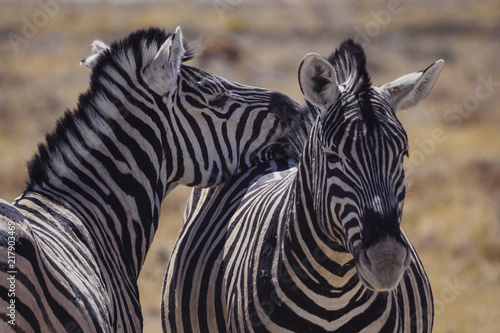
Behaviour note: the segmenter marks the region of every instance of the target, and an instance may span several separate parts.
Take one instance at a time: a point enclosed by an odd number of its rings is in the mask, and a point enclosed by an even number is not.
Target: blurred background
[[[500,2],[495,0],[425,1],[394,0],[382,1],[257,1],[251,0],[143,1],[54,0],[14,1],[0,0],[0,196],[10,202],[24,190],[27,173],[25,163],[36,150],[36,145],[55,124],[66,108],[74,108],[80,93],[87,89],[89,72],[78,65],[80,60],[90,54],[90,44],[97,38],[109,43],[139,28],[157,26],[173,31],[178,24],[182,27],[186,40],[194,46],[197,56],[189,64],[242,83],[280,91],[303,103],[297,80],[298,66],[306,53],[330,54],[345,38],[352,37],[364,46],[368,60],[368,69],[375,85],[381,85],[407,73],[423,69],[442,57],[447,63],[430,96],[417,107],[399,114],[410,138],[410,157],[407,162],[407,173],[410,184],[402,225],[414,244],[425,266],[433,287],[436,310],[434,332],[498,332],[500,303]],[[159,309],[163,274],[181,224],[184,205],[190,190],[184,186],[171,193],[164,203],[159,230],[139,280],[144,316],[144,332],[161,332]]]

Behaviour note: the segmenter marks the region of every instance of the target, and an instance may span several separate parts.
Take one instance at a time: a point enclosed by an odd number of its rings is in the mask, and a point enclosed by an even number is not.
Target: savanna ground
[[[402,225],[417,249],[432,283],[436,305],[435,332],[498,332],[500,309],[500,33],[500,3],[496,1],[360,1],[285,1],[271,2],[243,0],[169,1],[120,4],[121,2],[38,0],[34,1],[0,1],[0,197],[11,201],[24,190],[26,175],[25,161],[36,151],[36,145],[53,126],[65,109],[74,107],[79,93],[87,89],[88,72],[78,66],[79,61],[90,53],[90,44],[95,38],[110,42],[138,28],[157,26],[172,30],[180,24],[187,40],[192,42],[199,54],[190,64],[243,83],[281,91],[303,102],[296,78],[299,63],[306,53],[313,52],[328,55],[346,37],[355,37],[366,49],[369,70],[375,84],[382,84],[409,72],[425,68],[442,57],[447,63],[430,97],[415,109],[401,113],[400,118],[410,137],[410,158],[407,164],[408,179],[411,183],[405,205]],[[182,186],[165,200],[158,233],[139,279],[146,332],[161,332],[159,309],[162,280],[167,261],[182,222],[182,212],[189,189]]]

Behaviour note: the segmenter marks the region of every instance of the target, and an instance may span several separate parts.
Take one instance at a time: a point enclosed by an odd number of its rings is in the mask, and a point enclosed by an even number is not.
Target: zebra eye
[[[332,152],[328,152],[327,154],[326,152],[326,156],[328,163],[329,163],[333,164],[342,162],[342,158],[336,153]]]
[[[213,107],[222,108],[226,103],[228,99],[228,97],[225,93],[221,93],[221,94],[216,95],[213,99],[209,101],[209,105]]]

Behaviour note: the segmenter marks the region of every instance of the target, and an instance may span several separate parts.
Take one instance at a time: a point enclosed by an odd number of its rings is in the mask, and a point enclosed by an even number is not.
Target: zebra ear
[[[90,68],[88,69],[92,70],[103,52],[109,49],[109,46],[103,42],[99,40],[95,40],[91,45],[92,46],[91,50],[92,54],[88,57],[80,61],[80,66]]]
[[[183,35],[180,27],[177,27],[175,31],[164,43],[160,48],[158,52],[149,67],[150,73],[160,74],[170,79],[176,79],[177,77],[186,51],[183,44]]]
[[[299,68],[299,84],[302,92],[306,100],[315,105],[321,107],[325,107],[334,101],[339,91],[335,70],[333,66],[329,63],[327,59],[317,54],[310,53],[305,56]]]
[[[396,112],[410,108],[416,105],[427,97],[434,85],[444,65],[444,60],[439,60],[423,71],[416,72],[405,75],[395,80],[380,87],[376,87],[376,90],[380,92],[387,100],[394,110]]]

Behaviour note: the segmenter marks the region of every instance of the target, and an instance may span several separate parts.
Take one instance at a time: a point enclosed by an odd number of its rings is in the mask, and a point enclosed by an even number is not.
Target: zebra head
[[[426,97],[432,88],[444,64],[442,59],[424,70],[406,75],[388,84],[378,87],[372,86],[365,65],[366,60],[362,48],[349,39],[332,55],[327,59],[316,54],[307,54],[299,68],[299,80],[302,91],[311,108],[318,108],[319,115],[315,127],[315,163],[312,180],[314,201],[320,227],[332,242],[339,243],[353,255],[359,277],[365,286],[376,291],[390,290],[396,287],[411,260],[411,255],[400,226],[405,190],[403,160],[408,154],[408,140],[404,129],[396,117],[397,112],[414,106]]]
[[[192,51],[184,45],[180,27],[172,34],[153,28],[135,32],[123,40],[109,45],[97,40],[92,45],[92,55],[81,61],[81,65],[89,68],[92,72],[92,81],[102,86],[102,103],[105,109],[121,112],[123,117],[137,120],[142,130],[148,132],[152,142],[161,144],[151,148],[151,142],[145,142],[144,147],[156,152],[167,177],[163,184],[181,184],[204,187],[222,183],[230,176],[241,171],[256,162],[272,158],[285,157],[292,153],[284,134],[293,118],[303,108],[297,103],[279,92],[238,84],[182,63],[192,57]]]

